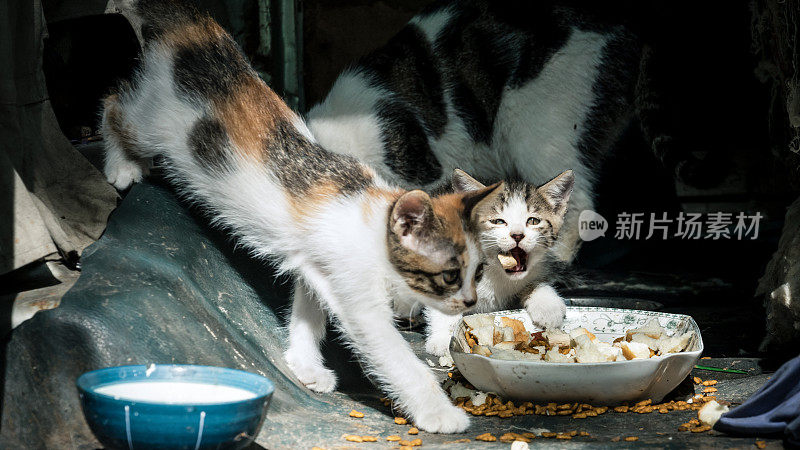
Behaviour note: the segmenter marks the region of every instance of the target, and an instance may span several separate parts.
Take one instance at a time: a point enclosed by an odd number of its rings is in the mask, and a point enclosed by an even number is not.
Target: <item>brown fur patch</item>
[[[205,16],[194,22],[184,22],[178,27],[169,30],[160,37],[161,41],[173,47],[198,45],[222,38],[227,35],[224,29],[208,16]]]
[[[138,144],[131,126],[124,119],[121,107],[120,107],[117,94],[111,94],[104,99],[104,110],[105,120],[107,127],[106,133],[110,133],[114,136],[107,136],[107,138],[112,138],[116,140],[128,159],[133,160],[139,159],[141,152],[138,151]]]

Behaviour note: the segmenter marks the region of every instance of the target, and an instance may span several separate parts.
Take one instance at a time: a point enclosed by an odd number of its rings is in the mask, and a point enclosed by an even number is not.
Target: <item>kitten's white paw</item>
[[[415,426],[428,432],[439,433],[456,433],[465,431],[469,425],[469,417],[465,411],[453,405],[448,401],[444,401],[435,406],[431,404],[440,402],[431,402],[426,405],[425,409],[412,416]]]
[[[334,372],[320,364],[302,360],[302,356],[296,357],[287,352],[285,355],[286,361],[289,367],[301,383],[310,389],[316,392],[325,393],[333,392],[337,385],[337,378]]]
[[[141,181],[148,171],[146,165],[136,161],[132,161],[125,159],[118,159],[112,163],[108,161],[105,166],[105,171],[106,177],[109,183],[119,190],[123,190],[128,188],[134,183]]]
[[[425,348],[427,352],[433,355],[438,356],[443,356],[448,354],[449,346],[452,337],[448,334],[442,333],[435,333],[428,336],[426,340]]]
[[[564,321],[566,310],[566,306],[563,300],[553,288],[546,285],[535,288],[526,301],[526,309],[534,323],[543,328],[557,328],[562,326]]]

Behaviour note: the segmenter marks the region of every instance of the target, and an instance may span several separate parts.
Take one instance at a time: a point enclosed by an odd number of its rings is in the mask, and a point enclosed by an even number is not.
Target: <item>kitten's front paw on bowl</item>
[[[442,356],[447,355],[451,338],[450,334],[440,333],[428,336],[426,340],[425,348],[427,352],[433,355],[438,356]]]
[[[562,327],[566,313],[566,306],[563,300],[554,289],[548,286],[542,286],[534,291],[530,296],[526,302],[526,308],[533,322],[544,329]]]
[[[306,361],[299,361],[289,355],[285,355],[289,367],[301,383],[313,391],[323,393],[329,393],[334,391],[337,385],[337,377],[333,371],[321,365],[311,364]]]
[[[413,416],[414,424],[419,428],[431,433],[456,433],[465,431],[469,425],[469,418],[465,411],[447,402],[438,407],[426,407],[425,410]]]

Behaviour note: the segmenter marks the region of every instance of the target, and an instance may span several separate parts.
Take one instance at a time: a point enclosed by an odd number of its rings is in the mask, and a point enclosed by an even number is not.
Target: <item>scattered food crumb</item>
[[[394,420],[395,423],[399,425],[403,425],[407,424],[407,420],[405,418],[399,417],[395,417]]]
[[[361,436],[353,435],[346,435],[345,434],[344,439],[351,442],[363,442],[363,440]]]
[[[713,358],[706,356],[705,356],[700,358],[704,360],[711,359]]]
[[[362,436],[363,443],[364,442],[377,442],[378,440],[378,438],[373,436]]]
[[[422,444],[422,440],[418,438],[410,441],[405,440],[401,440],[399,443],[400,446],[409,447],[421,446]]]
[[[694,378],[693,376],[693,382],[696,384],[700,384],[704,381],[699,378],[700,377],[695,376]]]
[[[488,432],[483,434],[476,436],[476,440],[487,442],[494,442],[498,439],[495,436]]]
[[[622,439],[618,436],[613,438],[610,440],[613,442],[618,442]]]
[[[754,444],[757,448],[762,449],[766,448],[767,443],[765,442],[767,441],[760,440],[755,442]]]
[[[629,442],[638,441],[639,438],[635,436],[627,436],[629,437],[625,437],[624,440]]]
[[[703,393],[711,393],[716,392],[719,390],[716,388],[712,387],[708,387],[702,390]]]
[[[398,435],[391,435],[387,437],[386,440],[392,442],[400,441],[402,438]]]
[[[310,450],[326,450],[326,449],[316,446],[315,446]]]
[[[414,427],[413,427],[408,430],[408,434],[413,435],[417,435],[419,432],[418,428]]]
[[[713,400],[706,403],[698,412],[698,420],[703,424],[713,427],[719,419],[721,415],[729,411],[729,407],[721,405],[714,400]]]
[[[363,412],[360,412],[355,410],[351,410],[349,414],[350,417],[357,418],[362,418],[365,416]]]
[[[705,386],[712,386],[717,384],[719,382],[716,380],[707,380],[702,382],[702,384]]]
[[[512,442],[511,446],[511,450],[529,450],[529,446],[527,442],[518,440]]]
[[[542,437],[547,438],[552,438],[557,437],[558,433],[554,432],[542,432],[541,435]]]

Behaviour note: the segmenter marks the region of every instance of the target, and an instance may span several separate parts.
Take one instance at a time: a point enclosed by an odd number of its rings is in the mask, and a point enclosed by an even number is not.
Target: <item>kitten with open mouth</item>
[[[558,238],[574,183],[574,174],[568,170],[539,187],[527,183],[511,181],[505,183],[503,190],[473,212],[473,223],[477,230],[485,260],[481,270],[476,273],[478,300],[473,312],[488,312],[506,309],[518,298],[529,313],[534,323],[545,328],[562,326],[566,308],[562,298],[551,285],[552,276],[563,263],[555,255],[555,250],[559,244]],[[461,315],[449,316],[426,308],[427,331],[426,350],[435,355],[446,355],[453,330],[461,320]],[[461,171],[456,170],[451,184],[456,191],[467,191],[483,188],[483,184]]]

